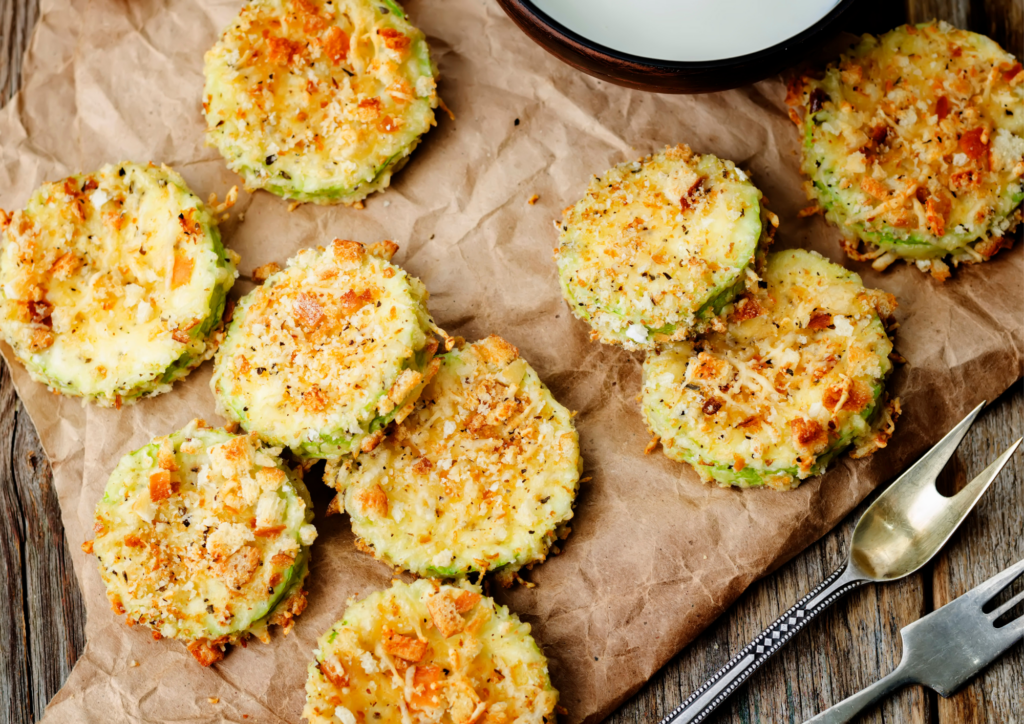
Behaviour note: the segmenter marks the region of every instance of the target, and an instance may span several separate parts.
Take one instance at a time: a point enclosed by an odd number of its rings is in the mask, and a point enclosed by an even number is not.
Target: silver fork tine
[[[1011,444],[1009,448],[988,466],[960,491],[952,497],[958,499],[963,498],[963,503],[971,507],[977,499],[981,497],[994,480],[1024,439],[1020,438]]]
[[[996,620],[1002,615],[1012,609],[1016,605],[1022,601],[1024,601],[1024,591],[1022,591],[1016,595],[997,609],[993,611],[989,614],[989,619]]]
[[[889,488],[894,488],[900,483],[905,481],[909,482],[912,478],[916,480],[918,486],[934,482],[953,454],[976,418],[987,402],[983,401],[975,408],[960,422],[913,465],[904,472]]]
[[[1007,568],[965,594],[954,601],[961,601],[966,604],[982,606],[989,601],[1020,575],[1024,572],[1024,558],[1015,564]]]
[[[1015,445],[966,486],[959,495],[947,499],[934,487],[938,476],[984,407],[982,401],[867,507],[855,529],[847,562],[734,655],[731,660],[662,720],[661,724],[688,724],[703,721],[755,671],[809,622],[844,594],[865,583],[897,580],[918,570],[936,555],[963,521],[1015,449]]]
[[[1024,572],[1024,558],[1013,565],[942,607],[909,624],[900,631],[903,644],[903,653],[899,665],[886,676],[809,720],[804,724],[842,724],[850,721],[888,694],[909,684],[922,684],[948,698],[969,680],[1024,638],[1024,615],[998,629],[993,626],[998,613],[984,614],[982,606]],[[999,609],[1005,610],[1024,597],[1023,593]]]
[[[999,630],[1010,637],[1019,637],[1024,638],[1024,616],[1020,616],[1015,620],[1009,623]]]

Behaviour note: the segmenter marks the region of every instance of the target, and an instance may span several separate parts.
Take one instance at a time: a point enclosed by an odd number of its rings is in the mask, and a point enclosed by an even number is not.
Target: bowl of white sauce
[[[497,0],[513,21],[541,46],[569,64],[596,77],[625,86],[660,92],[697,93],[728,89],[760,80],[796,63],[836,33],[836,21],[855,0]]]

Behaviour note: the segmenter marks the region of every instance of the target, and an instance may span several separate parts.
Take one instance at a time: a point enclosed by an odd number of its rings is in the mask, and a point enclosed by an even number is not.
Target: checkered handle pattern
[[[840,597],[868,581],[852,573],[846,566],[837,570],[780,617],[753,640],[661,722],[661,724],[695,724],[703,721],[755,671],[810,621]]]

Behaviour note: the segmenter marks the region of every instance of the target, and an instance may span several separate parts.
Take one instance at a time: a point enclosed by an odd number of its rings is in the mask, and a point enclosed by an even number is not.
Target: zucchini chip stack
[[[129,625],[140,623],[152,628],[156,637],[178,638],[204,667],[222,658],[225,645],[239,643],[251,634],[268,643],[267,625],[278,624],[288,631],[305,606],[304,580],[308,572],[309,548],[316,536],[311,501],[300,477],[281,462],[278,449],[264,447],[254,436],[235,435],[195,420],[183,429],[123,457],[108,481],[103,497],[96,507],[96,537],[91,543],[114,612],[127,615]]]
[[[805,249],[770,254],[764,278],[768,287],[730,306],[726,331],[670,346],[644,360],[642,406],[648,425],[670,458],[690,463],[704,481],[746,487],[766,485],[779,490],[794,488],[803,480],[823,471],[831,459],[850,446],[856,447],[852,457],[862,457],[885,445],[892,432],[899,401],[887,402],[883,384],[892,366],[889,356],[893,348],[885,327],[896,305],[890,294],[864,288],[859,276]]]
[[[321,204],[354,203],[388,186],[392,175],[405,163],[423,134],[435,123],[434,109],[438,106],[433,65],[423,33],[411,25],[394,0],[251,0],[206,56],[204,104],[208,142],[219,149],[231,169],[240,174],[249,189],[262,188],[288,199]]]
[[[823,78],[801,77],[792,85],[788,99],[794,120],[804,131],[803,171],[810,178],[809,195],[846,237],[845,248],[852,258],[874,261],[875,269],[883,269],[899,257],[908,260],[942,281],[950,275],[949,264],[982,262],[1013,243],[1013,231],[1021,217],[1020,203],[1024,197],[1024,70],[1019,61],[987,37],[939,23],[902,26],[878,38],[869,36],[825,70]]]
[[[558,692],[551,686],[546,659],[530,634],[530,626],[473,587],[442,586],[433,581],[421,580],[408,584],[397,581],[386,591],[376,592],[349,606],[341,620],[319,638],[306,684],[307,700],[303,715],[312,724],[354,724],[361,721],[394,724],[429,721],[447,723],[511,724],[515,722],[554,723]]]
[[[220,413],[273,445],[286,446],[304,458],[330,458],[373,448],[384,435],[384,428],[394,419],[402,420],[440,363],[431,363],[438,345],[425,304],[428,294],[420,281],[389,261],[398,247],[387,241],[366,248],[357,242],[336,240],[326,249],[304,250],[239,302],[216,360],[211,383]]]
[[[124,163],[44,185],[32,194],[25,209],[8,216],[0,210],[0,333],[35,380],[62,394],[81,397],[104,406],[117,406],[164,392],[215,352],[227,292],[236,278],[234,255],[223,248],[212,212],[188,189],[182,177],[166,167]]]
[[[544,560],[552,544],[566,531],[581,472],[578,437],[567,409],[555,401],[529,364],[503,339],[493,336],[473,344],[463,344],[439,358],[440,368],[408,415],[374,451],[328,464],[324,482],[340,492],[331,509],[348,511],[361,545],[392,566],[430,577],[459,577],[471,572],[497,571],[506,584],[522,566]]]
[[[650,349],[659,343],[685,339],[713,325],[717,314],[746,286],[756,284],[755,259],[766,240],[760,202],[762,194],[734,164],[711,155],[696,155],[687,146],[677,146],[638,161],[620,164],[592,180],[583,199],[565,211],[555,255],[562,292],[575,316],[591,324],[593,338],[633,350]]]

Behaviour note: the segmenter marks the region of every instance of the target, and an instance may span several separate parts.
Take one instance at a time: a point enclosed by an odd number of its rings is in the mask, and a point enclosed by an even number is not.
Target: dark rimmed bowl
[[[777,73],[784,68],[798,64],[803,58],[832,38],[838,30],[837,21],[856,0],[842,0],[825,16],[802,32],[772,47],[742,56],[714,61],[680,62],[645,58],[621,52],[587,39],[557,22],[538,8],[529,0],[497,0],[505,12],[524,32],[545,49],[568,64],[599,79],[640,90],[668,93],[703,93],[729,89],[757,81]]]

